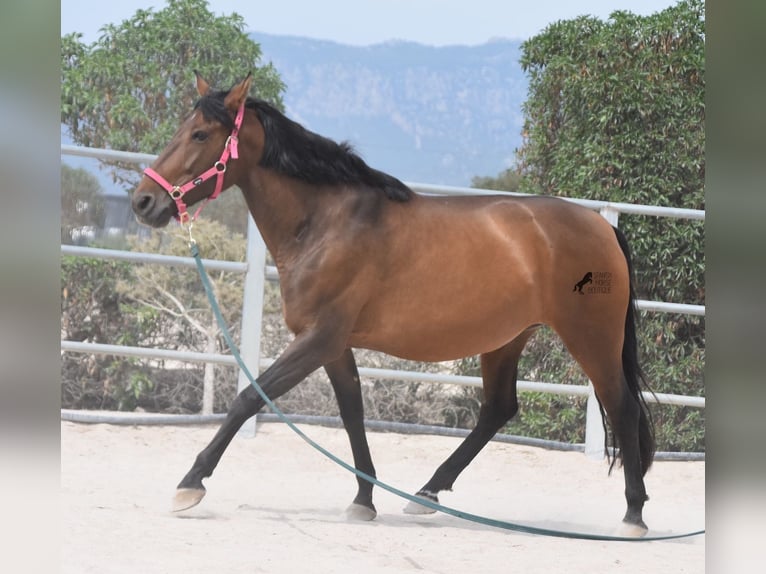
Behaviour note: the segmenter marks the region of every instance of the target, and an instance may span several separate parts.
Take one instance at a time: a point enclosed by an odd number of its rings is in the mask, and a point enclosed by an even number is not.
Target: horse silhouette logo
[[[581,280],[574,285],[573,292],[578,290],[580,294],[584,294],[582,289],[584,285],[588,284],[593,282],[593,273],[589,271],[584,276]]]

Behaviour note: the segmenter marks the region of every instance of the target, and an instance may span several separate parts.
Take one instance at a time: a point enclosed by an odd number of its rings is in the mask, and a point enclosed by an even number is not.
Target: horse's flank
[[[624,271],[624,262],[618,249],[604,250],[603,243],[613,243],[611,227],[596,214],[551,198],[473,197],[417,197],[404,205],[388,204],[382,207],[384,214],[375,227],[357,226],[357,233],[344,232],[342,237],[326,237],[333,246],[345,240],[344,256],[336,271],[356,278],[369,277],[369,296],[362,304],[350,341],[351,346],[370,348],[409,359],[427,361],[450,360],[501,347],[532,324],[556,324],[567,314],[561,307],[563,291],[570,291],[577,275],[582,276],[582,265],[572,254],[588,248],[594,253],[590,263],[594,268]],[[581,237],[572,242],[550,233],[559,218],[567,218],[569,227],[581,229]],[[628,283],[613,285],[616,300],[627,301]],[[368,255],[372,249],[385,255],[371,259]],[[452,311],[458,307],[465,312],[460,318]]]

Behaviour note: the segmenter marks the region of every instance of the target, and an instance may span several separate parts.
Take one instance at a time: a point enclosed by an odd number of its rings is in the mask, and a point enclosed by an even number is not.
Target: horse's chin
[[[148,216],[141,216],[137,214],[135,216],[139,224],[153,228],[162,228],[167,226],[172,218],[173,215],[170,209],[164,209],[156,214],[151,214]]]

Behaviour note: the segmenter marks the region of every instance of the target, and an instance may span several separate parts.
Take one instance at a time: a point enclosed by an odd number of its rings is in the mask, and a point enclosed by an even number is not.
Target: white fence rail
[[[264,280],[278,281],[276,268],[265,265],[265,246],[250,217],[248,229],[247,261],[243,263],[230,261],[202,260],[207,269],[246,273],[241,342],[243,360],[250,365],[258,364],[260,371],[269,366],[274,359],[260,357],[260,338]],[[228,355],[101,344],[61,340],[61,352],[101,354],[235,365],[234,357]],[[518,381],[519,390],[588,397],[585,452],[594,458],[603,456],[604,435],[596,400],[591,385],[586,386],[526,381]],[[598,211],[616,227],[620,213],[705,221],[705,211],[577,199],[568,200]],[[61,255],[89,257],[122,260],[153,264],[195,267],[193,258],[137,252],[61,245]],[[380,379],[417,381],[481,387],[481,378],[475,377],[360,367],[360,375]],[[65,145],[61,145],[61,154],[147,164],[157,156]],[[641,310],[705,316],[705,306],[654,301],[638,300],[637,305]],[[414,191],[427,194],[470,195],[501,192],[471,188],[408,183]],[[705,408],[705,397],[644,393],[645,399],[663,404]],[[254,433],[254,418],[243,427],[243,432],[250,435]],[[238,385],[240,390],[250,383],[241,373]]]

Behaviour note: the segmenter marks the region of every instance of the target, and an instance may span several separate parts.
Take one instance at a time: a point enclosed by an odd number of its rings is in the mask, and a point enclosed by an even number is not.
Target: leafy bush
[[[61,265],[61,292],[62,298],[61,339],[97,343],[134,345],[156,343],[160,328],[159,317],[153,311],[134,306],[117,292],[116,284],[131,277],[134,271],[129,263],[87,258],[64,256]],[[143,381],[145,366],[139,361],[100,355],[96,356],[64,353],[62,357],[62,406],[72,408],[129,408],[147,386]]]

